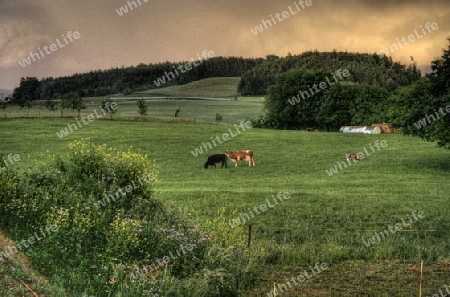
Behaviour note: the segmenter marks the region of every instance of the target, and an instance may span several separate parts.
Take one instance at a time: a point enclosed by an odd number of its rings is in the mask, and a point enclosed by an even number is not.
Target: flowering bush
[[[227,261],[226,267],[234,268],[237,258],[230,259],[223,248],[213,247],[212,239],[220,245],[230,246],[239,245],[239,231],[230,229],[223,219],[223,209],[216,220],[207,222],[204,232],[212,232],[212,238],[181,221],[177,212],[169,212],[161,202],[153,196],[152,190],[157,178],[157,168],[147,155],[137,152],[131,148],[121,151],[102,145],[95,145],[88,139],[69,142],[69,148],[65,155],[54,156],[53,161],[36,171],[19,176],[11,171],[0,172],[0,211],[6,223],[14,228],[9,230],[19,239],[29,237],[31,230],[37,230],[48,225],[56,225],[59,230],[34,245],[27,253],[31,258],[35,267],[46,273],[48,277],[62,283],[66,289],[74,293],[97,292],[99,296],[141,296],[147,292],[159,292],[188,295],[195,289],[199,296],[233,296],[238,291],[230,284],[236,281],[233,275],[242,275],[219,268]],[[146,270],[137,281],[131,277],[134,271],[147,266],[159,258],[171,260],[152,271]]]
[[[0,214],[3,220],[2,225],[8,225],[7,217],[11,210],[11,205],[10,207],[11,202],[16,203],[14,204],[19,204],[19,209],[21,203],[19,199],[19,179],[16,173],[10,170],[0,170]]]
[[[110,225],[111,227],[106,235],[107,240],[106,255],[112,258],[125,259],[129,256],[129,252],[133,251],[140,246],[140,242],[141,224],[139,220],[127,218],[123,218],[119,215],[116,216]]]

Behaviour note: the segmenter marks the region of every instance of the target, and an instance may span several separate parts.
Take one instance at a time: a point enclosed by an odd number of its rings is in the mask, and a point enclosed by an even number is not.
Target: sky
[[[168,61],[175,62],[190,60],[205,51],[214,51],[215,56],[264,57],[271,54],[284,56],[288,53],[297,54],[310,50],[375,53],[385,49],[390,44],[396,44],[398,49],[392,46],[387,55],[404,64],[409,64],[412,56],[421,70],[428,71],[432,60],[440,57],[450,35],[450,0],[331,0],[289,0],[274,1],[268,0],[202,0],[180,1],[134,0],[135,7],[130,0],[19,0],[0,0],[0,89],[13,89],[19,85],[21,77],[58,77],[95,70]],[[257,34],[252,32],[264,19],[267,27]],[[415,35],[414,41],[409,42],[407,38],[411,34]],[[435,24],[433,28],[425,29],[426,23]],[[120,11],[120,7],[127,7],[128,12]],[[36,53],[33,62],[29,53]],[[29,57],[29,65],[22,62]]]

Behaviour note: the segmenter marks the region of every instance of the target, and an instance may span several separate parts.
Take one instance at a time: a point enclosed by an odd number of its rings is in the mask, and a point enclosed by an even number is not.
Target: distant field
[[[221,115],[224,123],[238,123],[246,118],[256,119],[262,109],[264,97],[240,97],[235,101],[208,101],[186,100],[147,100],[148,109],[146,117],[138,115],[138,108],[135,100],[123,100],[117,101],[118,106],[118,110],[112,117],[116,119],[145,119],[153,121],[174,122],[189,122],[194,123],[195,121],[216,123],[216,114]],[[43,105],[36,105],[29,109],[25,108],[21,110],[16,106],[9,106],[4,110],[0,110],[0,118],[18,118],[51,117],[57,118],[62,116],[60,110],[50,112]],[[86,98],[84,101],[87,108],[81,111],[80,115],[85,117],[95,111],[100,112],[100,102],[99,98]],[[64,110],[63,115],[65,117],[77,118],[78,114],[77,111],[68,110]],[[179,117],[174,118],[175,112],[180,107]]]
[[[239,78],[232,77],[230,78],[214,78],[197,81],[189,84],[158,89],[148,91],[154,93],[147,93],[135,94],[132,96],[157,96],[180,97],[208,97],[229,98],[234,100],[226,101],[215,101],[211,100],[205,101],[177,99],[178,100],[147,100],[148,108],[146,117],[138,114],[137,100],[133,99],[119,99],[115,100],[112,96],[112,100],[118,104],[118,110],[112,117],[116,119],[142,119],[151,121],[172,122],[207,122],[216,123],[216,114],[222,115],[222,122],[236,124],[247,118],[256,119],[260,113],[263,106],[264,97],[238,97],[236,93],[237,85]],[[31,108],[26,107],[21,109],[17,106],[8,105],[6,109],[0,109],[0,118],[12,118],[61,117],[61,110],[50,111],[45,107],[44,102],[34,102]],[[84,97],[83,101],[86,108],[81,110],[80,116],[86,116],[93,113],[95,110],[100,111],[101,100],[105,97]],[[66,108],[63,112],[63,117],[77,118],[78,112]],[[180,109],[178,117],[174,117],[176,109]]]
[[[207,97],[220,97],[222,98],[238,96],[237,88],[240,78],[238,77],[218,77],[216,78],[210,78],[192,82],[184,85],[166,87],[162,86],[157,89],[151,89],[146,91],[133,94],[138,96],[142,94],[146,96],[166,96]]]
[[[434,144],[401,135],[374,135],[283,131],[252,129],[231,139],[196,158],[190,152],[212,137],[226,132],[231,126],[172,124],[144,122],[98,120],[62,139],[56,137],[56,132],[71,123],[73,119],[9,119],[0,121],[0,153],[19,153],[23,160],[16,165],[25,171],[28,166],[46,163],[49,153],[64,152],[67,141],[87,137],[97,144],[105,143],[119,149],[131,146],[148,154],[160,167],[159,181],[156,187],[156,196],[167,204],[179,207],[185,217],[201,229],[205,218],[215,218],[220,208],[225,208],[229,220],[231,211],[244,213],[264,203],[267,199],[281,191],[290,193],[291,198],[251,219],[253,226],[252,246],[265,248],[272,255],[256,265],[262,276],[246,296],[265,296],[275,282],[283,283],[318,262],[328,262],[328,270],[288,291],[281,296],[417,296],[420,276],[420,261],[424,259],[423,296],[435,294],[449,281],[450,229],[450,184],[448,180],[450,169],[450,152],[437,148]],[[230,165],[227,169],[202,169],[207,155],[222,152],[226,149],[254,149],[256,167],[247,167],[242,163],[236,169]],[[377,140],[387,140],[388,146],[332,176],[328,176],[325,171],[344,159],[344,153],[363,151]],[[414,211],[424,211],[425,217],[399,232],[368,247],[362,241],[408,217]],[[233,102],[233,104],[260,104],[251,102]],[[182,106],[181,112],[188,109]]]
[[[248,99],[245,97],[239,97],[237,101],[208,101],[186,100],[148,100],[148,116],[153,117],[157,117],[172,121],[190,121],[197,120],[209,122],[216,122],[216,114],[221,115],[224,123],[238,123],[246,118],[256,119],[258,116],[263,106],[263,102],[264,98],[254,98]],[[138,117],[136,101],[129,102],[119,102],[119,110],[118,115],[125,117]],[[179,107],[180,111],[177,118],[174,117],[175,112]]]

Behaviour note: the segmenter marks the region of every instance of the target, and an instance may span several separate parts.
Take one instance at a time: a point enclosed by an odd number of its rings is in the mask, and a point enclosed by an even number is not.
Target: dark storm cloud
[[[71,1],[67,0],[24,0],[20,1],[0,0],[0,88],[14,88],[22,76],[35,76],[40,77],[67,75],[76,72],[165,61],[188,60],[203,50],[213,50],[216,55],[254,57],[263,57],[268,54],[285,55],[289,52],[296,54],[309,50],[330,51],[334,49],[352,52],[377,52],[428,22],[438,22],[439,30],[392,54],[393,58],[408,64],[410,54],[423,65],[429,65],[431,60],[441,54],[441,48],[445,46],[450,24],[450,8],[446,0],[417,1],[413,0],[347,0],[343,1],[323,0],[313,0],[313,5],[256,35],[250,30],[276,14],[286,10],[298,0],[271,1],[267,0],[240,1],[236,0],[220,1],[203,0],[188,2],[180,0],[164,1],[148,0],[120,17],[116,10],[128,3],[124,0]],[[50,44],[69,31],[80,31],[81,39],[24,68],[17,63],[39,47]]]

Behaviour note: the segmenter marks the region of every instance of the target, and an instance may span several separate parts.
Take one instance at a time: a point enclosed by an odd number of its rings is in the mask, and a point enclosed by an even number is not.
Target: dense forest
[[[167,62],[155,64],[140,64],[136,66],[130,67],[113,68],[108,70],[95,70],[85,73],[62,77],[55,78],[51,77],[39,80],[33,77],[22,78],[19,87],[14,90],[13,99],[17,102],[40,100],[60,99],[75,94],[80,97],[91,96],[103,96],[113,94],[129,94],[136,91],[141,91],[159,87],[154,83],[160,78],[166,78],[166,82],[162,86],[164,87],[176,84],[183,84],[202,79],[212,77],[238,77],[242,75],[247,71],[264,61],[262,58],[222,57],[214,57],[209,59],[200,61],[196,60],[189,71],[185,70],[184,73],[178,70],[177,75],[169,76],[170,80],[166,76],[170,72],[174,73],[178,66],[188,63],[187,61],[177,62]]]
[[[318,71],[325,71],[348,70],[351,74],[348,80],[353,82],[362,83],[379,86],[391,92],[400,86],[409,85],[420,78],[421,75],[414,62],[409,65],[403,65],[398,62],[394,62],[391,57],[370,54],[339,52],[335,51],[331,52],[308,51],[300,55],[293,56],[289,54],[285,57],[280,57],[272,55],[267,57],[266,61],[257,65],[253,68],[249,70],[242,76],[238,89],[243,95],[265,95],[269,86],[273,85],[279,75],[292,69],[298,69]]]

